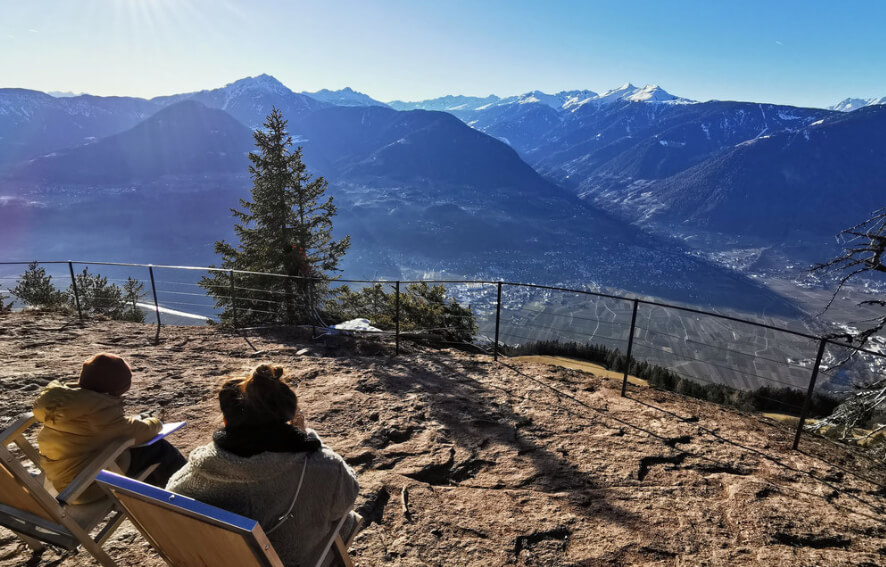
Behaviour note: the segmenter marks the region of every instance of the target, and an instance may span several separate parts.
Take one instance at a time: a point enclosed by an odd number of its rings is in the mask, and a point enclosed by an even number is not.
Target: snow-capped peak
[[[590,90],[574,90],[570,91],[562,91],[556,94],[562,102],[560,108],[568,110],[574,107],[579,106],[592,99],[598,96],[598,93]]]
[[[537,103],[546,105],[557,110],[565,109],[579,101],[582,101],[597,96],[595,92],[588,90],[561,91],[555,94],[549,94],[536,90],[521,95],[504,98],[494,104],[494,106],[501,106],[509,104],[526,104]],[[476,110],[481,110],[484,108],[479,108]]]
[[[324,89],[314,92],[309,92],[305,91],[300,93],[316,100],[339,106],[389,106],[374,99],[363,93],[353,90],[349,86],[342,89],[334,91],[328,89]]]
[[[634,85],[627,83],[617,88],[608,91],[591,100],[596,103],[603,104],[625,99],[635,93],[638,89]]]
[[[77,93],[69,91],[49,91],[45,93],[55,98],[71,98],[80,96],[87,93]]]
[[[647,85],[644,87],[636,90],[630,95],[625,97],[625,99],[635,102],[659,102],[672,101],[678,98],[656,85]]]
[[[832,106],[828,109],[844,112],[849,112],[868,106],[886,104],[886,97],[882,97],[880,98],[871,98],[867,99],[853,98],[848,98],[835,105]]]
[[[562,108],[574,111],[586,104],[593,104],[600,106],[621,101],[635,102],[654,103],[687,104],[695,101],[674,96],[657,85],[647,85],[641,88],[634,86],[629,82],[617,88],[610,90],[600,95],[580,100],[574,100]]]
[[[516,102],[520,104],[535,103],[541,103],[554,108],[559,108],[563,103],[557,95],[552,95],[536,90],[519,96]]]

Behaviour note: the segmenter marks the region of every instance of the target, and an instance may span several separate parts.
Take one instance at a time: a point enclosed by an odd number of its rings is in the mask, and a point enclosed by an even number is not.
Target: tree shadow
[[[805,476],[827,487],[832,491],[847,497],[871,510],[876,516],[872,517],[857,510],[842,506],[831,501],[828,496],[806,493],[824,499],[835,508],[862,514],[873,519],[880,519],[885,512],[884,508],[866,500],[854,493],[835,485],[832,481],[819,477],[808,471],[804,471],[792,466],[776,456],[726,437],[715,431],[698,423],[697,418],[687,418],[672,411],[631,396],[626,397],[641,405],[673,417],[678,420],[694,427],[704,434],[714,438],[723,443],[731,445],[768,461],[790,472]],[[882,491],[882,485],[860,475],[852,474],[857,478],[875,485]],[[822,459],[817,459],[826,464],[833,465]]]
[[[857,448],[817,434],[804,431],[804,434],[801,438],[801,446],[797,451],[822,463],[837,469],[843,473],[877,486],[881,492],[886,491],[886,469],[883,468],[883,464],[872,457],[863,453]],[[863,475],[858,472],[858,468],[864,468],[870,473],[872,469],[878,469],[879,478],[874,478]],[[843,458],[840,463],[834,454],[838,450]]]
[[[514,409],[514,395],[508,389],[476,379],[441,358],[424,358],[419,362],[404,358],[392,360],[392,365],[379,367],[373,374],[388,392],[400,398],[413,393],[421,395],[426,403],[430,418],[445,427],[445,436],[474,456],[460,463],[452,462],[441,465],[442,470],[433,471],[418,479],[433,483],[472,487],[462,484],[492,462],[482,460],[482,449],[491,443],[506,446],[531,461],[534,472],[518,484],[482,488],[507,490],[533,487],[544,493],[566,492],[568,505],[574,513],[591,518],[602,519],[648,533],[654,529],[637,514],[613,504],[607,499],[607,488],[600,486],[590,473],[581,470],[571,462],[529,438],[550,433]],[[470,372],[484,373],[485,364],[471,368]],[[503,393],[504,403],[499,402]]]

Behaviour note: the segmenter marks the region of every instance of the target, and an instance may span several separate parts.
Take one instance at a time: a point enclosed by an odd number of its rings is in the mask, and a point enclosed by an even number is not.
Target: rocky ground
[[[264,361],[286,365],[310,425],[357,470],[362,487],[358,505],[369,525],[351,546],[357,565],[558,565],[688,565],[883,566],[886,552],[886,469],[833,444],[804,436],[800,452],[789,451],[793,433],[787,427],[670,394],[632,386],[627,398],[620,397],[618,381],[532,362],[494,361],[489,357],[404,344],[403,353],[395,358],[392,344],[343,338],[315,341],[296,333],[266,332],[242,336],[206,327],[164,327],[159,345],[152,344],[153,327],[116,322],[75,323],[63,316],[28,313],[0,316],[0,381],[3,391],[0,428],[28,407],[40,388],[54,378],[75,379],[82,359],[101,350],[127,357],[134,369],[134,388],[126,395],[133,412],[159,406],[165,420],[188,420],[189,426],[171,438],[186,453],[207,442],[220,421],[214,394],[219,381]],[[7,531],[0,529],[0,567],[18,565],[71,567],[95,564],[86,553],[66,554],[51,550],[34,556]],[[164,564],[128,522],[105,545],[121,566],[151,567]]]

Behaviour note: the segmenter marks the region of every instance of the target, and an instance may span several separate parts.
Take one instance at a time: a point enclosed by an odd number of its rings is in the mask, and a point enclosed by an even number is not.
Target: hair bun
[[[220,406],[226,422],[226,427],[252,427],[289,421],[294,418],[297,408],[297,394],[281,379],[284,374],[284,367],[267,364],[261,364],[252,370],[248,378],[233,378],[226,381],[218,394]]]
[[[278,381],[282,378],[284,371],[283,366],[273,366],[266,364],[262,364],[255,368],[252,373],[253,380],[259,380]]]

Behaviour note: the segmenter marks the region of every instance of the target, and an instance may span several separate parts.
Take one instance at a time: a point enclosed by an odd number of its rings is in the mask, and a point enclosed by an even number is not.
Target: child
[[[66,385],[54,380],[42,391],[34,403],[33,416],[44,425],[37,438],[42,467],[47,478],[58,491],[62,491],[76,476],[111,440],[121,437],[133,438],[136,445],[146,442],[158,434],[162,423],[156,418],[125,417],[121,396],[131,387],[131,369],[125,361],[116,355],[100,353],[84,361],[78,383]],[[117,460],[118,466],[130,476],[137,474],[155,462],[161,465],[145,480],[158,486],[164,486],[169,477],[186,463],[184,457],[168,442],[161,440],[147,447],[127,450]],[[105,494],[98,486],[92,485],[72,504],[82,504],[101,499]]]

